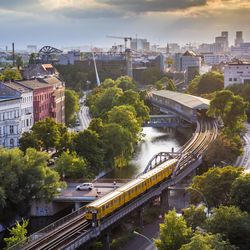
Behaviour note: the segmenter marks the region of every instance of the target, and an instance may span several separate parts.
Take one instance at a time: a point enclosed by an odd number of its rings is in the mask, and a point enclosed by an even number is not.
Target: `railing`
[[[16,250],[20,249],[23,245],[26,245],[26,243],[37,240],[43,237],[53,231],[58,230],[66,223],[74,219],[80,215],[84,214],[86,212],[86,208],[85,207],[81,207],[81,208],[67,215],[52,223],[46,227],[36,232],[28,237],[23,241],[22,241],[15,245],[7,249],[12,250]]]

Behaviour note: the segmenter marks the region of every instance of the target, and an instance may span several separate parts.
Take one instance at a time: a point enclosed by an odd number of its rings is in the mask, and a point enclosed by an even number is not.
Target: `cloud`
[[[208,0],[124,0],[126,1],[120,0],[97,0],[97,2],[106,4],[113,7],[117,7],[125,11],[133,12],[137,13],[154,12],[163,12],[189,8],[198,6],[202,6],[206,5],[207,1]]]
[[[71,8],[61,8],[58,10],[56,10],[56,13],[59,14],[64,15],[62,16],[74,19],[88,19],[93,18],[91,19],[108,18],[119,18],[125,14],[118,10],[114,10],[102,8],[73,8],[69,7]]]

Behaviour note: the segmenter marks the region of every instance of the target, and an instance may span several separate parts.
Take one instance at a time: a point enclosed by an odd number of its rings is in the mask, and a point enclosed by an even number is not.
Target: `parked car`
[[[76,119],[76,123],[75,121],[76,126],[80,126],[80,120],[78,119]]]
[[[83,183],[81,184],[76,186],[76,190],[89,190],[89,191],[93,189],[93,187],[94,187],[92,183]]]

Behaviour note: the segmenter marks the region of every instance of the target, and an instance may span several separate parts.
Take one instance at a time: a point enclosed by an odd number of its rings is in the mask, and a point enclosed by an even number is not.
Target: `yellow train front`
[[[104,196],[93,202],[87,205],[87,212],[86,216],[87,220],[91,220],[93,226],[100,225],[102,219],[108,216],[121,207],[128,203],[132,200],[145,192],[149,189],[157,185],[168,178],[173,172],[175,168],[177,161],[175,158],[164,163],[159,166],[136,179],[132,180],[121,187]]]

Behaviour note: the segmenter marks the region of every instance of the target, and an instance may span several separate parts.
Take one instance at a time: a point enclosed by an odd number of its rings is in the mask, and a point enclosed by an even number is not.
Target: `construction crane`
[[[107,38],[122,39],[124,40],[125,48],[125,52],[127,48],[127,42],[132,40],[132,37],[127,37],[113,36],[107,36]]]

